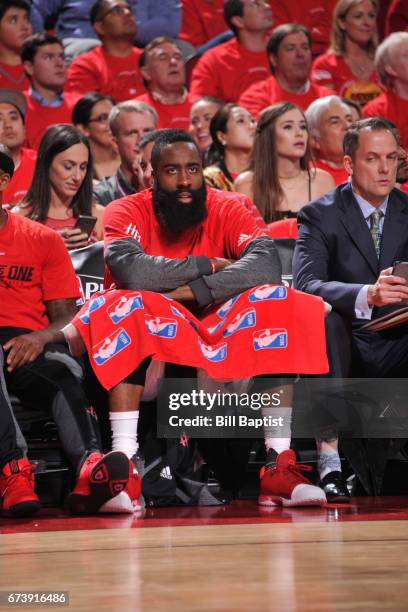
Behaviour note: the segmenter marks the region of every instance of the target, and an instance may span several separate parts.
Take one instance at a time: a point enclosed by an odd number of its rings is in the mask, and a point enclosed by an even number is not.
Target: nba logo
[[[206,345],[199,341],[199,345],[202,353],[204,357],[210,361],[215,362],[220,362],[225,360],[227,356],[227,344],[225,343],[215,345],[211,346],[212,345]]]
[[[93,357],[96,364],[100,366],[107,362],[125,348],[130,345],[131,339],[124,329],[120,327],[120,329],[112,333],[94,347]]]
[[[80,316],[80,320],[85,324],[89,324],[90,320],[90,313],[95,311],[105,304],[105,298],[102,296],[97,296],[97,297],[91,300],[90,299],[89,305],[85,312]]]
[[[175,315],[185,320],[193,329],[197,330],[198,328],[196,324],[192,321],[185,315],[175,307],[173,306],[170,307],[174,315]]]
[[[239,295],[237,295],[229,300],[220,307],[216,312],[216,313],[220,318],[224,318],[230,311],[235,303],[238,299]]]
[[[287,348],[288,344],[288,333],[286,329],[263,329],[253,333],[253,344],[255,350]]]
[[[164,338],[168,338],[171,339],[175,337],[177,333],[177,322],[173,319],[168,318],[164,317],[154,317],[151,315],[145,315],[145,324],[146,324],[148,333]]]
[[[107,309],[107,313],[115,325],[131,314],[135,310],[144,308],[143,303],[142,296],[138,293],[127,293],[121,297],[116,301]]]
[[[215,333],[224,325],[224,321],[220,321],[220,322],[215,325],[215,326],[208,329],[208,331],[210,334],[214,334]]]
[[[287,287],[279,285],[263,285],[256,288],[250,293],[249,297],[249,301],[252,302],[268,300],[282,300],[286,299],[287,295]]]
[[[256,314],[254,308],[249,308],[237,314],[234,319],[226,328],[223,333],[223,337],[227,337],[239,330],[255,326],[256,322]]]

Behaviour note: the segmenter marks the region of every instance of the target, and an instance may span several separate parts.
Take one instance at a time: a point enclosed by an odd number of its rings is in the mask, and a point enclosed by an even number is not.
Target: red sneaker
[[[311,467],[300,464],[296,465],[296,458],[293,450],[287,450],[280,453],[277,457],[275,467],[268,468],[262,467],[260,474],[260,494],[258,500],[258,504],[265,506],[273,506],[277,505],[290,506],[323,506],[326,502],[326,497],[324,491],[320,488],[311,484],[309,480],[298,472],[311,470]]]
[[[129,479],[126,488],[116,496],[105,503],[99,508],[99,513],[125,513],[132,514],[143,509],[141,502],[141,478],[132,460],[129,460]]]
[[[70,511],[76,514],[95,514],[104,503],[118,495],[127,485],[129,477],[129,461],[124,453],[115,451],[104,455],[99,452],[93,452],[86,459],[82,465],[77,482],[67,501],[68,507]]]
[[[2,506],[3,512],[11,516],[20,517],[30,516],[36,514],[40,508],[39,500],[34,491],[34,475],[35,467],[25,458],[20,458],[12,460],[5,465],[0,473],[0,495],[2,498]]]

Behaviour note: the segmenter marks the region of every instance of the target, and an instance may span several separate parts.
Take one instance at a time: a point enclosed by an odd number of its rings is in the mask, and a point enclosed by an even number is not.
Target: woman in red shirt
[[[103,207],[92,203],[92,159],[88,140],[77,128],[67,124],[57,124],[48,128],[40,142],[33,180],[29,190],[21,205],[14,208],[13,212],[29,217],[58,231],[62,237],[68,249],[82,248],[92,242],[103,238],[102,217]],[[98,220],[90,237],[76,226],[78,215],[94,216]]]
[[[333,88],[339,96],[356,101],[362,106],[380,94],[381,90],[374,65],[374,56],[378,41],[376,21],[378,9],[378,0],[339,0],[334,11],[331,39],[331,46],[327,53],[320,56],[314,61],[312,69],[312,80],[319,85]]]

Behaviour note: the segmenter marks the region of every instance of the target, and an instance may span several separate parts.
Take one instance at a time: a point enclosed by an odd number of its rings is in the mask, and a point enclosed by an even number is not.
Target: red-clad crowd
[[[56,420],[64,450],[77,477],[67,505],[74,513],[131,512],[141,508],[142,451],[137,440],[139,405],[152,380],[151,359],[198,368],[224,378],[233,372],[256,377],[280,373],[272,348],[279,348],[288,365],[285,374],[349,375],[353,358],[335,361],[329,343],[328,311],[354,324],[349,346],[354,342],[364,363],[368,364],[365,335],[355,335],[355,329],[407,295],[408,290],[392,272],[393,259],[406,254],[396,227],[403,227],[408,188],[408,17],[407,2],[370,0],[183,0],[175,11],[178,35],[143,24],[141,4],[125,0],[90,0],[86,35],[64,36],[64,1],[47,31],[40,28],[29,0],[3,0],[0,4],[0,254],[0,296],[8,307],[2,308],[0,328],[0,496],[4,513],[18,517],[39,511],[33,473],[6,389],[24,402],[30,392],[41,397]],[[299,475],[290,448],[291,432],[276,440],[265,426],[266,467],[261,476],[259,504],[321,505],[329,501],[350,501],[334,433],[317,440],[319,487]],[[98,293],[76,314],[80,292],[67,251],[88,253],[104,240],[106,293]],[[78,356],[87,350],[96,378],[109,390],[109,417],[112,445],[102,453]],[[357,226],[371,269],[347,267],[333,232],[341,233],[340,215],[347,205],[354,215],[342,223]],[[271,237],[297,240],[294,268],[296,291],[281,285],[280,260]],[[313,312],[316,346],[304,340],[296,355],[287,337],[300,338],[303,306]],[[297,324],[268,320],[270,310],[283,318],[284,305],[274,306],[272,300],[287,300]],[[41,383],[50,345],[55,353],[44,390]],[[293,381],[285,386],[285,407],[291,421]],[[182,341],[168,342],[182,332],[195,349],[182,351]],[[394,222],[397,248],[392,259],[390,228]],[[357,261],[360,247],[353,238],[349,251]],[[405,347],[402,341],[397,350],[399,367],[404,360]],[[126,356],[136,334],[139,352]],[[384,341],[373,354],[380,355],[391,347]],[[236,331],[249,347],[244,356]],[[120,351],[120,370],[110,369]],[[231,357],[242,351],[239,369]],[[330,274],[337,290],[327,287]]]

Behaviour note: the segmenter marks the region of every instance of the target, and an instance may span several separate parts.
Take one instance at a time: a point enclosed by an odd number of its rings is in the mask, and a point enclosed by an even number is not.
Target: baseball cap
[[[12,177],[15,169],[14,163],[9,150],[4,144],[0,144],[0,170],[2,170],[8,174]]]
[[[8,103],[16,107],[20,114],[24,117],[26,112],[27,106],[27,102],[25,97],[23,93],[17,90],[10,89],[4,88],[0,88],[0,103]]]

